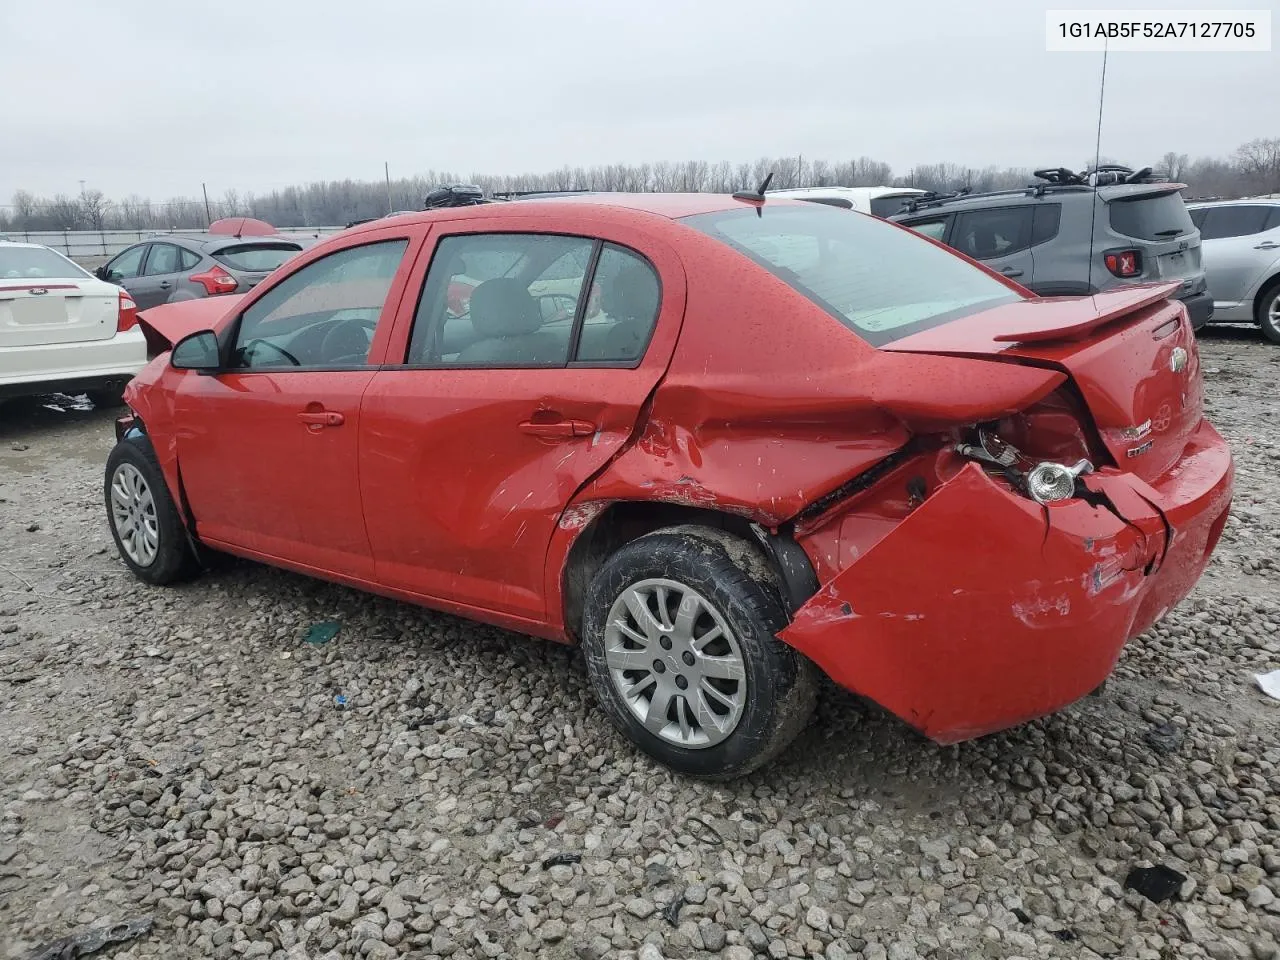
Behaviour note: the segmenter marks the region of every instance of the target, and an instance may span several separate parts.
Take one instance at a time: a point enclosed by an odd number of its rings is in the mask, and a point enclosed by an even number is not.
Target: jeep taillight
[[[189,279],[193,282],[200,283],[205,289],[208,296],[233,293],[238,288],[238,281],[230,274],[220,266],[214,265],[208,271],[192,275]]]
[[[1104,256],[1105,267],[1116,277],[1127,278],[1139,275],[1142,271],[1142,259],[1140,251],[1132,249],[1107,252]]]
[[[136,326],[138,317],[138,311],[136,303],[128,293],[122,290],[118,294],[118,310],[117,333],[122,333]]]

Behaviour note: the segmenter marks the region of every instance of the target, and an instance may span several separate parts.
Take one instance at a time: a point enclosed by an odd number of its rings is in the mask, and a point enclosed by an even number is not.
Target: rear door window
[[[1262,205],[1238,205],[1209,208],[1206,212],[1201,229],[1202,240],[1223,239],[1257,234],[1265,229],[1272,208]]]
[[[147,259],[144,274],[146,276],[152,276],[173,274],[179,272],[181,259],[181,248],[169,243],[153,243]]]
[[[271,272],[299,252],[301,248],[294,244],[272,243],[274,244],[245,244],[221,248],[212,254],[215,260],[232,269],[248,272]]]
[[[949,240],[949,244],[974,259],[987,260],[1009,255],[1031,247],[1033,207],[1001,207],[984,210],[965,211],[957,214],[955,227]]]
[[[683,218],[682,222],[730,246],[795,289],[870,344],[878,346],[1001,304],[1016,302],[1023,298],[999,280],[948,251],[874,217],[856,216],[820,205],[771,206],[767,203],[758,208],[738,209]],[[803,247],[807,260],[799,259]]]
[[[617,245],[605,243],[599,257],[574,357],[580,364],[634,364],[640,360],[651,337],[659,310],[661,293],[658,275],[652,266],[639,254]]]
[[[1140,195],[1132,199],[1119,198],[1108,201],[1110,225],[1115,232],[1136,239],[1152,241],[1168,240],[1191,233],[1196,228],[1180,194],[1173,192],[1155,195]]]
[[[1061,203],[1044,203],[1034,207],[1031,244],[1035,246],[1053,239],[1059,232],[1061,216]]]

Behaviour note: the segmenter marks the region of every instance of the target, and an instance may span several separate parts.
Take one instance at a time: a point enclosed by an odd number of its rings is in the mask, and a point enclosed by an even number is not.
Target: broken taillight
[[[1141,252],[1135,249],[1125,249],[1127,250],[1110,251],[1104,254],[1104,262],[1108,270],[1115,276],[1123,278],[1130,278],[1142,273],[1142,257]]]

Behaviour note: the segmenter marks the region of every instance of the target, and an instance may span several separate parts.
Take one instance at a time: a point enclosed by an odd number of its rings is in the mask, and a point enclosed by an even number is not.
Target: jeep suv
[[[1120,167],[1104,167],[1083,175],[1063,169],[1035,171],[1040,181],[1023,189],[980,194],[925,195],[909,201],[905,210],[888,218],[954,248],[1042,296],[1086,295],[1126,284],[1177,280],[1182,284],[1175,296],[1186,305],[1194,328],[1199,329],[1211,318],[1213,307],[1201,261],[1201,237],[1179,193],[1186,185],[1151,178],[1149,168],[1136,172]]]

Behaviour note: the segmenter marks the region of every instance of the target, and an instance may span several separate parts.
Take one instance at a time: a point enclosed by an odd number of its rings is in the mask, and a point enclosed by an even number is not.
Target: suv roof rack
[[[967,187],[953,192],[945,193],[930,191],[917,195],[907,197],[904,201],[903,210],[913,212],[925,207],[934,206],[939,206],[946,202],[970,196],[972,190]]]
[[[490,194],[492,199],[499,200],[525,199],[543,197],[552,197],[583,194],[595,192],[588,189],[555,190],[520,190],[496,191]]]
[[[482,190],[479,186],[468,184],[453,184],[442,186],[428,193],[424,200],[423,209],[429,210],[482,204],[490,201],[485,198]]]

